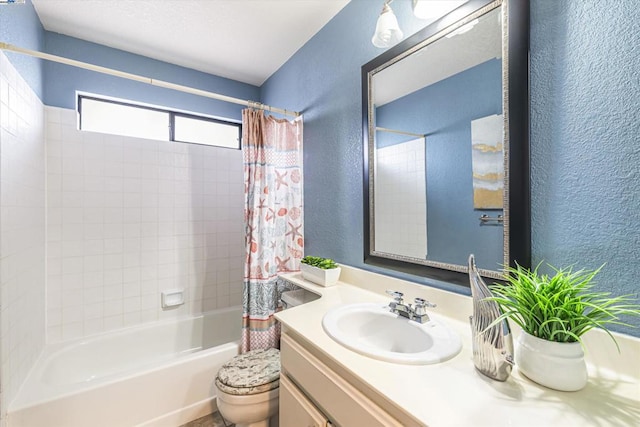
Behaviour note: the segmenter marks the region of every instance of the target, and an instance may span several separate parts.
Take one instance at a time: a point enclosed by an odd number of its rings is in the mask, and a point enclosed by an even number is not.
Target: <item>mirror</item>
[[[473,253],[482,276],[501,279],[503,265],[530,264],[528,130],[528,2],[471,0],[362,67],[363,93],[363,125],[365,140],[364,178],[365,220],[365,263],[468,286],[467,259]]]

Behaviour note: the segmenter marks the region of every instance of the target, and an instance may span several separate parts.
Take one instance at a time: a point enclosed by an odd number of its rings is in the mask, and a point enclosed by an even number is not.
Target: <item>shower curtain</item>
[[[301,117],[291,121],[266,116],[262,110],[245,109],[242,114],[245,197],[245,258],[243,289],[243,309],[241,353],[254,349],[279,348],[280,336],[280,326],[274,317],[279,299],[279,286],[276,279],[279,273],[299,270],[299,262],[303,255],[303,238],[302,147],[303,122]]]

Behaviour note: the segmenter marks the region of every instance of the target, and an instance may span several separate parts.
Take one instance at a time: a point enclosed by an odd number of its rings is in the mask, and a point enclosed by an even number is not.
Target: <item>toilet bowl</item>
[[[278,349],[261,349],[252,351],[236,356],[220,368],[215,380],[217,391],[217,402],[218,410],[225,419],[234,423],[238,427],[269,427],[269,420],[278,413],[279,397],[280,354]]]

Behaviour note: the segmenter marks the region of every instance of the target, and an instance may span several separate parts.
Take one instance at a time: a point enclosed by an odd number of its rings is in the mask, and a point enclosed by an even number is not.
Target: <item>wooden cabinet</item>
[[[280,413],[280,427],[297,427],[309,425],[317,425],[322,426],[327,424],[309,424],[308,420],[317,423],[321,423],[328,419],[332,425],[347,427],[365,426],[370,427],[403,427],[400,423],[359,390],[334,371],[288,334],[284,333],[281,340],[281,357],[282,369],[281,380],[286,384],[283,391],[281,382]],[[303,421],[295,420],[299,416]]]
[[[280,377],[280,404],[279,427],[327,427],[331,425],[328,420],[302,392],[291,382],[285,374]]]

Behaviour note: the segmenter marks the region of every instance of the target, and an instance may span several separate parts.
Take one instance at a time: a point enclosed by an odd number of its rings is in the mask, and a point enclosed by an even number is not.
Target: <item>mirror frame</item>
[[[506,24],[503,23],[503,103],[508,131],[505,143],[505,152],[508,156],[508,167],[505,171],[504,206],[504,245],[503,255],[504,265],[515,267],[515,262],[524,267],[530,267],[531,249],[530,210],[529,118],[529,0],[469,0],[469,1],[362,66],[361,72],[362,84],[362,122],[364,149],[364,176],[363,189],[364,211],[364,260],[365,264],[469,287],[468,269],[467,265],[448,264],[427,260],[425,264],[408,261],[408,257],[401,256],[385,257],[375,255],[373,244],[373,189],[372,182],[373,170],[369,168],[372,161],[375,144],[374,114],[369,108],[369,100],[372,94],[371,82],[375,73],[465,24],[472,15],[488,12],[496,7],[506,7]],[[497,279],[503,278],[501,272],[489,270],[480,270],[481,275]]]

